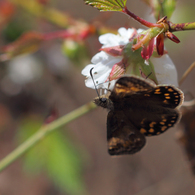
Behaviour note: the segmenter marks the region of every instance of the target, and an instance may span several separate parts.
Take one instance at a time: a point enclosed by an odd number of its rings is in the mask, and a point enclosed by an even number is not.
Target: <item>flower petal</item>
[[[178,86],[177,71],[175,66],[170,58],[167,54],[164,55],[158,58],[154,57],[151,57],[150,59],[154,66],[155,71],[157,79],[159,84],[169,84],[173,85]]]
[[[94,66],[93,64],[90,64],[86,66],[81,72],[81,74],[85,76],[89,76],[90,72],[91,69],[95,67]]]

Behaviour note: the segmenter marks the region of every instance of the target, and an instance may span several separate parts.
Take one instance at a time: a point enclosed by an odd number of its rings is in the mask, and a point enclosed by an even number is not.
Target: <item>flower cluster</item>
[[[143,31],[142,29],[137,30],[131,29],[120,28],[117,35],[109,33],[100,36],[99,40],[102,45],[101,51],[94,56],[91,61],[92,63],[88,65],[82,70],[82,74],[86,77],[85,83],[87,87],[95,89],[95,87],[91,77],[90,71],[93,67],[92,76],[96,84],[96,88],[100,88],[112,90],[117,79],[124,75],[129,73],[135,75],[147,78],[151,80],[157,84],[169,84],[173,85],[178,86],[177,76],[177,72],[175,66],[168,55],[169,54],[165,54],[161,56],[157,55],[152,55],[146,62],[141,56],[141,50],[132,51],[132,47],[133,41],[137,37],[141,36]],[[153,44],[156,43],[155,39]],[[153,76],[149,76],[150,73]]]

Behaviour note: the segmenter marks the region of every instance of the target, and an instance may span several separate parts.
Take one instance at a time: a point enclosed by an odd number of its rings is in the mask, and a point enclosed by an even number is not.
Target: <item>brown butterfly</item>
[[[118,79],[113,89],[108,97],[104,96],[96,98],[94,101],[96,105],[106,108],[110,110],[107,117],[107,131],[108,151],[110,155],[133,154],[141,150],[146,142],[145,136],[149,136],[158,135],[164,132],[175,124],[180,118],[180,113],[177,108],[182,104],[184,97],[182,91],[175,87],[168,85],[155,85],[141,78],[134,76],[129,77],[122,77]]]

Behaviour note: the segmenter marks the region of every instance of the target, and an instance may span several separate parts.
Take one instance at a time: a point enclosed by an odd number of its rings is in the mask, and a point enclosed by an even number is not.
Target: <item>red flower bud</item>
[[[156,45],[157,53],[162,56],[164,53],[164,33],[163,35],[162,33],[158,35],[156,39]]]
[[[180,43],[180,41],[174,34],[170,32],[166,32],[165,34],[167,38],[168,38],[174,42],[176,43]]]

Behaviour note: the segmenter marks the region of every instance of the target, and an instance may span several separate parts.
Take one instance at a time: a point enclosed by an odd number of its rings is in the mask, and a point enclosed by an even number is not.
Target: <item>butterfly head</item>
[[[97,97],[94,99],[94,103],[98,106],[100,106],[104,108],[106,108],[110,110],[113,110],[113,102],[109,99],[107,95],[103,95],[99,97]]]

